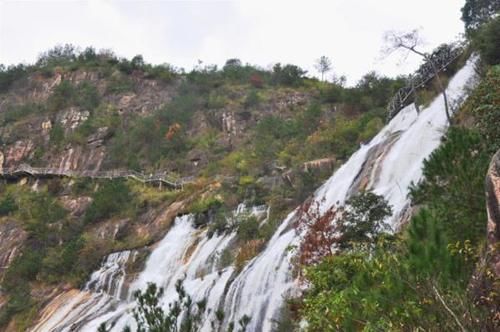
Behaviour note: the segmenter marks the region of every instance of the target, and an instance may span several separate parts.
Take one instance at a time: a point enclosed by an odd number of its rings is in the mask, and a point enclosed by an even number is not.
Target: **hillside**
[[[139,319],[141,307],[135,297],[154,295],[145,306],[162,306],[161,314],[172,315],[183,331],[227,331],[237,328],[243,331],[297,330],[301,320],[308,321],[307,330],[495,330],[498,326],[498,205],[498,159],[491,159],[500,148],[500,76],[498,44],[499,17],[468,33],[468,44],[436,77],[432,75],[389,117],[386,105],[406,84],[408,77],[388,78],[369,72],[354,87],[346,87],[341,80],[329,83],[310,78],[298,66],[277,64],[269,71],[229,58],[223,68],[201,65],[189,72],[166,65],[148,65],[140,55],[128,60],[90,47],[81,51],[68,44],[42,53],[36,64],[1,67],[0,76],[0,278],[0,331],[120,331],[127,326],[150,328],[157,317]],[[432,60],[455,45],[443,45],[430,54],[415,75],[422,74]],[[439,84],[444,82],[454,119],[448,123]],[[484,178],[488,176],[488,212],[485,208]],[[179,296],[179,314],[168,304]],[[162,291],[147,285],[153,281]]]
[[[2,272],[4,283],[8,282],[9,274],[33,284],[38,294],[26,295],[27,289],[7,293],[22,297],[6,317],[38,303],[51,294],[47,290],[81,285],[105,254],[113,251],[144,246],[160,239],[176,215],[188,212],[198,213],[197,225],[209,224],[214,231],[223,231],[228,226],[215,221],[242,202],[248,205],[264,204],[271,207],[271,219],[257,236],[264,241],[270,237],[282,216],[306,198],[319,183],[363,142],[369,140],[382,126],[385,119],[384,106],[388,98],[403,82],[369,74],[354,88],[308,79],[298,67],[277,65],[271,73],[230,59],[223,69],[204,67],[189,73],[178,72],[167,66],[153,66],[142,63],[140,55],[132,60],[118,59],[110,54],[97,54],[90,48],[78,53],[69,45],[46,52],[35,65],[10,68],[4,72],[0,107],[2,151],[0,155],[6,183],[3,187],[2,266],[14,265]],[[107,171],[118,173],[126,170],[148,174],[161,172],[174,179],[191,179],[182,190],[155,183],[144,185],[133,179],[120,178],[110,181],[93,177]],[[23,171],[28,167],[44,170],[34,176]],[[16,264],[27,264],[28,272],[16,271]]]

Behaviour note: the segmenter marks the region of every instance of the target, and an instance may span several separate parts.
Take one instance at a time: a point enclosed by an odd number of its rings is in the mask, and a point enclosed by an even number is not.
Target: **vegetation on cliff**
[[[499,299],[498,280],[491,280],[495,288],[479,299],[469,285],[473,282],[475,269],[485,251],[486,214],[484,190],[484,179],[491,157],[500,147],[498,124],[500,120],[500,53],[498,49],[498,34],[494,33],[500,23],[497,17],[478,29],[470,36],[483,58],[482,71],[486,72],[481,82],[456,115],[456,122],[446,135],[441,146],[429,158],[424,165],[424,180],[413,188],[411,195],[417,211],[406,228],[393,238],[373,239],[371,247],[359,246],[343,252],[327,255],[319,263],[305,267],[305,277],[310,287],[302,301],[293,305],[308,323],[307,330],[313,331],[390,330],[497,330],[500,323],[495,309]],[[493,274],[486,273],[487,278],[494,278]]]

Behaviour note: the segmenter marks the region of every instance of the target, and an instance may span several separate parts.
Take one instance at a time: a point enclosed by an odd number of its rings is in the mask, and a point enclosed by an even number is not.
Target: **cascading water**
[[[244,315],[252,317],[247,331],[272,331],[274,321],[278,320],[285,298],[299,288],[292,275],[291,259],[295,254],[293,249],[301,240],[292,226],[296,212],[291,212],[279,227],[262,252],[252,260],[238,273],[233,266],[221,266],[221,252],[230,249],[236,234],[215,235],[208,239],[206,231],[193,228],[191,216],[179,217],[164,238],[154,249],[147,261],[144,269],[130,286],[127,297],[123,295],[123,271],[120,264],[130,253],[118,253],[109,256],[101,269],[92,275],[87,287],[82,291],[70,291],[59,296],[45,309],[41,320],[33,331],[95,331],[102,322],[114,323],[113,331],[121,331],[124,326],[128,325],[134,328],[131,312],[134,306],[131,296],[134,290],[144,289],[148,282],[154,282],[166,290],[161,303],[166,307],[175,297],[175,281],[183,278],[185,288],[195,301],[207,299],[207,307],[214,309],[205,315],[202,330],[209,332],[216,308],[223,308],[226,318],[224,324],[237,321]],[[388,221],[395,229],[407,213],[409,205],[408,192],[411,182],[418,182],[422,175],[422,162],[438,146],[448,124],[446,118],[442,98],[438,97],[418,115],[413,105],[406,107],[369,143],[361,147],[313,196],[320,204],[320,211],[324,211],[335,204],[342,204],[352,194],[361,189],[371,190],[385,197],[393,208],[394,215]],[[474,83],[474,57],[450,80],[447,91],[450,102],[464,100],[469,85]],[[248,212],[266,214],[261,207]]]

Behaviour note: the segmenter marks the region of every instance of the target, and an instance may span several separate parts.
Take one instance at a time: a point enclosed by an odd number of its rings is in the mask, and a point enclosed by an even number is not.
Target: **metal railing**
[[[390,121],[398,112],[409,104],[416,90],[424,86],[432,79],[436,76],[436,72],[438,73],[444,70],[460,56],[464,52],[466,45],[462,44],[458,44],[451,47],[446,47],[441,49],[436,53],[432,54],[429,58],[414,74],[409,77],[405,86],[399,90],[397,92],[390,100],[388,106],[388,110],[387,121]],[[434,63],[435,69],[432,67]]]
[[[3,169],[0,176],[4,177],[13,177],[13,178],[25,175],[29,175],[34,177],[41,176],[72,177],[85,177],[99,179],[104,179],[127,178],[133,179],[143,183],[162,183],[166,185],[177,189],[182,188],[186,184],[194,182],[194,177],[189,177],[177,178],[164,171],[147,174],[143,172],[139,172],[132,170],[114,170],[100,171],[78,170],[70,170],[57,168],[41,167],[33,167],[27,164],[22,164],[15,168]]]

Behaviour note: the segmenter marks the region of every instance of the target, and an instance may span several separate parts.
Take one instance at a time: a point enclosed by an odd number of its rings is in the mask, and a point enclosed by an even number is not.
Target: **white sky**
[[[297,64],[315,75],[314,62],[322,54],[332,59],[336,75],[346,75],[351,84],[371,69],[388,76],[411,72],[420,59],[409,57],[410,64],[401,64],[397,55],[382,60],[380,55],[384,32],[388,30],[405,30],[421,28],[421,34],[426,42],[424,49],[429,50],[443,42],[453,41],[463,30],[460,10],[465,0],[390,0],[270,1],[117,1],[34,1],[0,0],[0,63],[11,64],[22,62],[33,63],[40,53],[58,44],[71,43],[83,47],[91,45],[98,49],[111,48],[120,56],[132,57],[137,54],[142,54],[148,63],[169,63],[175,66],[190,69],[200,60],[207,64],[223,65],[226,59],[236,57],[243,61],[265,67],[277,62]]]

